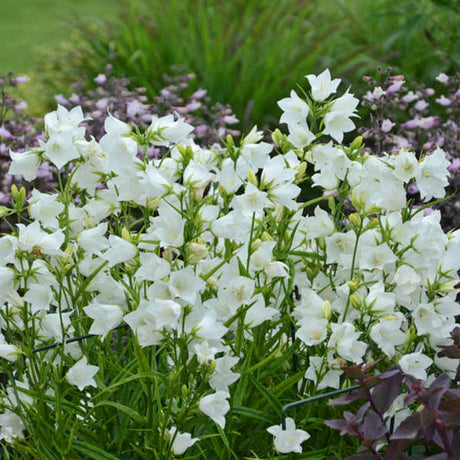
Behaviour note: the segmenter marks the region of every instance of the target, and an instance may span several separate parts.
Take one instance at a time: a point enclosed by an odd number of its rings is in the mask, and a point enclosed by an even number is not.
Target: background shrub
[[[326,67],[334,68],[335,73],[356,86],[364,73],[374,72],[378,65],[390,65],[409,78],[416,76],[423,82],[433,79],[440,71],[453,72],[460,63],[460,2],[439,0],[377,0],[370,2],[359,0],[334,0],[329,2],[280,0],[235,0],[230,2],[195,0],[137,0],[129,3],[129,8],[124,1],[116,19],[101,26],[81,23],[82,36],[94,57],[85,61],[84,72],[93,73],[107,62],[113,63],[115,74],[128,76],[134,85],[145,86],[151,94],[159,91],[163,74],[173,65],[183,65],[190,72],[197,73],[197,84],[208,88],[212,100],[230,104],[246,129],[253,124],[273,124],[279,114],[270,101],[279,99],[308,72],[320,72]]]

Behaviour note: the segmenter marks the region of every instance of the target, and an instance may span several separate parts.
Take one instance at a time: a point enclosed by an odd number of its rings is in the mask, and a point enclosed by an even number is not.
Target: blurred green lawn
[[[41,48],[53,49],[62,42],[72,40],[72,23],[77,15],[81,18],[91,16],[102,18],[110,17],[116,11],[115,0],[0,0],[0,74],[11,70],[18,74],[31,72],[37,68],[37,51]]]

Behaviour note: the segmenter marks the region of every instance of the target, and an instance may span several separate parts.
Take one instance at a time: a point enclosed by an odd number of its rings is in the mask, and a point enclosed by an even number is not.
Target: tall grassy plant
[[[143,0],[131,3],[130,10],[124,9],[116,25],[107,30],[94,30],[87,33],[88,40],[101,57],[113,59],[116,71],[126,74],[137,85],[144,85],[152,91],[159,91],[163,75],[172,65],[181,64],[197,74],[199,83],[207,88],[214,101],[223,101],[231,105],[246,127],[250,121],[270,121],[275,115],[271,101],[284,95],[287,87],[291,87],[304,75],[305,71],[318,65],[328,36],[334,27],[332,23],[323,23],[320,28],[313,23],[315,2],[284,0],[235,0],[230,2],[197,0]]]
[[[333,22],[341,21],[341,25],[330,39],[326,54],[332,63],[345,57],[341,70],[354,80],[358,80],[363,73],[373,73],[377,65],[390,66],[407,77],[429,84],[439,72],[455,73],[460,65],[460,0],[375,0],[371,2],[364,0],[335,0],[326,6],[328,19]]]

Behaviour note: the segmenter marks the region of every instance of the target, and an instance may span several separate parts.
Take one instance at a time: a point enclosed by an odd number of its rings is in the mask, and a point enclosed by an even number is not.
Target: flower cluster
[[[460,237],[458,231],[446,235],[440,227],[438,211],[428,214],[407,204],[406,193],[415,180],[424,199],[443,198],[449,162],[441,148],[420,160],[405,149],[379,157],[364,155],[361,137],[348,146],[342,145],[343,135],[353,130],[358,100],[349,91],[334,99],[340,82],[327,71],[318,76],[307,75],[312,90],[302,98],[295,92],[279,102],[289,134],[274,131],[275,152],[256,127],[238,142],[228,135],[223,146],[202,147],[191,138],[194,128],[179,115],[151,116],[146,130],[135,129],[110,114],[104,121],[105,135],[98,141],[85,138],[84,110],[60,108],[45,117],[46,138],[37,149],[13,155],[9,173],[33,180],[44,160],[59,169],[59,192],[46,194],[34,189],[26,201],[25,190],[13,190],[13,206],[3,212],[22,219],[9,234],[0,238],[0,320],[4,338],[0,348],[8,379],[1,398],[0,438],[19,447],[26,432],[38,443],[37,414],[47,413],[56,430],[68,430],[63,449],[85,449],[78,436],[87,436],[88,424],[111,408],[137,440],[129,443],[129,450],[148,438],[162,459],[181,454],[195,445],[208,450],[215,432],[235,437],[234,414],[246,412],[265,422],[279,452],[298,452],[309,434],[289,421],[287,432],[268,425],[260,393],[277,409],[282,392],[289,390],[291,399],[326,387],[339,388],[344,379],[341,364],[381,358],[381,368],[398,361],[405,372],[419,378],[433,377],[440,370],[455,372],[456,360],[435,355],[448,341],[460,308],[454,298],[460,261]],[[309,179],[324,195],[306,202],[299,201],[300,186]],[[162,158],[150,157],[151,148],[169,150]],[[92,342],[72,341],[72,337],[93,334]],[[130,407],[106,396],[131,398]],[[347,199],[355,207],[350,215],[342,210]],[[249,451],[232,452],[236,458],[248,455]],[[137,389],[122,391],[128,382]],[[117,455],[126,448],[120,439]],[[306,177],[309,164],[315,173]]]
[[[229,107],[218,103],[212,106],[206,90],[200,89],[192,93],[189,89],[191,81],[196,77],[192,74],[186,74],[179,68],[172,69],[172,76],[165,76],[166,86],[151,100],[145,95],[146,89],[139,87],[132,89],[128,79],[111,76],[112,67],[108,64],[103,72],[94,79],[95,89],[89,89],[86,81],[80,80],[73,85],[73,92],[69,97],[61,94],[54,96],[59,105],[69,110],[81,106],[87,119],[83,124],[87,138],[93,137],[99,141],[104,134],[104,119],[108,113],[138,129],[145,130],[150,125],[153,114],[179,114],[195,127],[191,136],[202,145],[210,146],[229,135],[239,135],[238,131],[228,127],[238,122]],[[44,138],[41,126],[43,120],[27,117],[24,112],[28,105],[22,100],[13,98],[11,94],[20,82],[26,81],[25,77],[13,78],[12,73],[0,78],[0,157],[2,161],[2,171],[0,171],[0,203],[7,204],[11,197],[9,193],[13,183],[19,185],[20,175],[13,171],[12,175],[8,173],[10,158],[9,151],[21,152],[37,146]],[[35,186],[43,190],[52,190],[58,186],[55,166],[46,162],[41,162]],[[149,155],[161,156],[166,150],[160,146],[150,146]]]
[[[390,153],[404,149],[415,152],[418,157],[431,154],[439,147],[443,149],[449,162],[449,181],[448,194],[455,193],[454,197],[441,205],[443,228],[447,230],[460,227],[459,211],[460,203],[457,191],[460,185],[460,128],[458,124],[460,113],[460,74],[449,76],[442,73],[437,76],[435,88],[428,88],[417,83],[407,84],[403,75],[392,75],[391,68],[381,74],[381,83],[369,77],[364,77],[370,87],[362,103],[371,109],[370,126],[361,129],[372,154],[380,155],[386,152]],[[416,182],[411,185],[409,192],[413,198],[418,198],[419,189]]]

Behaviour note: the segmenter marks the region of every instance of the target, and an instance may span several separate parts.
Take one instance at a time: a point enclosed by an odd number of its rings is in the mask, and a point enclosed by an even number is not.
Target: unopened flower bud
[[[398,319],[397,318],[395,315],[385,315],[384,314],[383,319],[390,321],[394,321]]]
[[[229,147],[234,147],[235,145],[233,137],[229,134],[226,137],[226,142],[228,147],[231,148]]]
[[[297,168],[296,179],[300,181],[304,180],[306,175],[307,165],[308,164],[304,161],[302,161],[298,166]]]
[[[217,289],[219,288],[219,284],[218,280],[214,277],[210,276],[206,281],[207,284],[211,287]]]
[[[355,294],[351,294],[350,297],[351,304],[352,304],[354,308],[358,309],[361,307],[362,303],[360,298]]]
[[[353,206],[354,206],[357,211],[361,211],[364,210],[366,205],[364,197],[360,196],[359,197],[352,193],[351,200]]]
[[[277,147],[281,147],[281,146],[283,142],[284,136],[279,129],[275,129],[272,134],[272,139],[274,143]]]
[[[252,184],[256,187],[258,187],[258,181],[256,176],[253,170],[248,168],[247,173],[248,182]]]
[[[17,187],[14,183],[11,187],[11,195],[13,199],[13,200],[17,202],[19,197],[19,192]]]
[[[265,242],[266,241],[274,241],[274,238],[266,231],[265,230],[262,234],[260,239]]]
[[[418,337],[418,334],[415,325],[411,325],[407,331],[406,336],[406,340],[403,345],[403,352],[406,353],[410,350],[412,350],[414,341],[416,341]]]
[[[329,300],[325,300],[323,304],[322,311],[322,315],[324,319],[330,319],[332,314],[331,304]]]
[[[251,249],[252,251],[256,251],[261,245],[262,244],[262,240],[261,239],[257,239],[253,241],[251,245]]]
[[[216,362],[215,360],[211,360],[209,363],[209,372],[211,375],[214,371],[216,367]]]
[[[316,272],[311,267],[307,267],[306,269],[307,277],[310,279],[314,279],[315,275],[316,277]]]
[[[1,218],[9,214],[9,209],[5,206],[0,206],[0,218]]]
[[[350,222],[354,227],[359,228],[361,224],[361,216],[357,213],[351,213],[348,218]]]
[[[275,207],[274,218],[276,222],[280,222],[282,220],[284,213],[284,206],[283,206],[279,204]]]
[[[358,282],[354,280],[350,280],[347,284],[351,291],[356,291],[359,287],[359,286]]]
[[[125,226],[124,228],[123,226],[121,233],[121,237],[126,241],[131,242],[131,237],[130,233]]]
[[[324,251],[326,248],[326,241],[324,236],[321,236],[317,238],[317,243],[319,248]]]
[[[335,199],[333,195],[330,195],[328,198],[328,205],[331,212],[332,213],[334,213],[336,208],[336,204]]]
[[[183,398],[186,398],[187,394],[188,396],[189,391],[187,385],[183,384],[181,387],[181,394]]]
[[[180,144],[177,144],[176,147],[178,151],[184,159],[186,156],[186,147]]]
[[[458,280],[451,280],[453,281],[448,281],[440,284],[438,291],[439,293],[446,294],[457,291],[458,293],[458,289],[455,289],[455,287],[458,283]]]
[[[66,261],[70,259],[71,258],[73,254],[75,249],[75,245],[73,244],[69,244],[64,251],[66,255],[65,258]]]
[[[159,206],[161,202],[161,198],[156,197],[152,197],[147,199],[146,204],[147,209],[155,211]]]
[[[19,191],[19,197],[22,203],[25,202],[26,196],[26,191],[24,187],[21,187]]]
[[[355,138],[350,145],[350,149],[353,151],[354,150],[356,150],[360,148],[363,142],[363,140],[362,136],[359,136]]]
[[[379,207],[375,205],[371,205],[367,210],[367,213],[370,214],[378,214],[380,210],[380,208]]]

